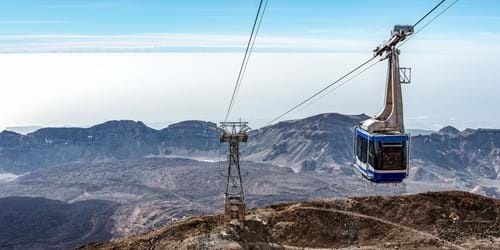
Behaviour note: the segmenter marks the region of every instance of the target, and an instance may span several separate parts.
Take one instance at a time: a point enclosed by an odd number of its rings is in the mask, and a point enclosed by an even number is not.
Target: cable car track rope
[[[268,123],[267,122],[266,126],[271,124],[292,112],[303,105],[311,100],[331,87],[337,83],[348,77],[350,75],[356,71],[369,63],[377,57],[372,57],[364,62],[335,81],[314,94],[301,102],[290,109],[284,113],[275,118]]]
[[[446,1],[445,0],[441,0],[439,3],[428,12],[414,24],[413,27],[415,27],[428,16],[436,9],[442,4]]]
[[[346,74],[342,76],[338,79],[315,93],[298,104],[294,106],[285,112],[273,119],[264,126],[270,125],[284,117],[310,101],[333,86],[342,81],[355,72],[371,62],[373,60],[378,57],[376,55],[365,61]],[[397,47],[399,47],[412,38],[418,33],[426,27],[450,8],[459,0],[455,0],[455,1],[428,22],[420,29],[410,36]],[[433,12],[441,5],[447,0],[442,0],[436,5],[416,22],[412,27],[414,28],[419,24]],[[367,70],[375,65],[381,61],[377,61],[353,77],[348,79],[336,88],[333,89],[320,97],[323,97],[339,87],[345,84],[360,75]]]
[[[298,110],[296,111],[300,111],[311,105],[322,98],[328,95],[337,89],[343,86],[359,76],[373,67],[377,64],[381,62],[383,60],[379,60],[374,63],[363,69],[363,70],[359,72],[355,75],[339,84],[334,87],[327,92],[315,99],[310,102],[305,106]],[[454,2],[444,9],[430,20],[430,21],[426,23],[418,30],[408,38],[402,42],[398,45],[398,48],[402,46],[405,43],[413,36],[420,32],[424,29],[450,8],[456,3],[459,1],[455,0]],[[413,25],[414,28],[420,21]],[[439,4],[435,6],[439,6],[441,4]]]
[[[409,37],[405,40],[401,42],[398,46],[398,48],[402,46],[409,40],[414,36],[416,35],[424,29],[439,17],[443,14],[454,5],[459,1],[457,0],[456,0],[448,6],[431,19],[431,20],[423,25],[420,29],[416,31]],[[414,26],[415,28],[415,25]]]
[[[381,62],[383,60],[379,60],[375,62],[366,67],[355,75],[350,78],[347,79],[341,83],[337,85],[333,88],[331,89],[327,92],[322,94],[322,95],[315,99],[310,102],[297,111],[298,112],[308,107],[317,101],[328,95],[337,89],[343,86],[359,76],[373,67],[377,64]]]
[[[250,36],[248,40],[243,60],[241,64],[240,68],[234,89],[232,95],[224,120],[226,123],[228,119],[233,107],[237,97],[241,83],[247,67],[249,59],[254,47],[256,37],[260,28],[261,23],[267,6],[268,0],[261,0],[254,20],[253,25]]]

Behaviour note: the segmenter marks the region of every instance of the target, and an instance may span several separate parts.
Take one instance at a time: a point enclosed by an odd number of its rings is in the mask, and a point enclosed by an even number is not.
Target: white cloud
[[[201,34],[175,33],[154,33],[148,34],[98,35],[70,35],[49,34],[35,35],[0,35],[0,53],[34,53],[57,52],[135,52],[196,51],[200,52],[207,51],[238,51],[246,46],[247,35]],[[332,37],[296,36],[259,36],[255,45],[256,51],[268,51],[295,52],[299,51],[320,52],[369,52],[377,45],[383,41],[372,38],[352,38],[348,36]],[[471,39],[442,38],[434,39],[427,37],[421,38],[417,37],[405,45],[404,49],[416,53],[500,53],[500,36],[493,34],[483,34]]]
[[[154,51],[156,52],[171,49],[180,49],[184,48],[187,51],[194,48],[201,48],[225,50],[237,49],[245,47],[248,37],[245,35],[222,35],[200,34],[163,33],[159,34],[137,34],[115,35],[58,35],[54,34],[36,35],[0,35],[0,53],[52,52],[78,52],[82,51],[87,52],[118,51],[122,52],[133,51]],[[359,39],[341,38],[321,38],[260,36],[255,46],[259,49],[290,50],[353,51],[361,51],[373,47],[372,42]]]

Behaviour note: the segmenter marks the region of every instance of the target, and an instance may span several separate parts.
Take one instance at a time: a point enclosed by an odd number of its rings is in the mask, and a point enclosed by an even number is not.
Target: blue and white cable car
[[[407,75],[407,69],[399,67],[399,51],[396,45],[407,37],[413,33],[413,27],[405,25],[396,25],[392,32],[392,38],[381,46],[377,47],[374,51],[376,56],[384,56],[384,59],[388,59],[388,70],[386,92],[384,109],[377,116],[361,122],[359,126],[354,128],[354,167],[358,171],[367,179],[374,182],[401,182],[409,175],[409,153],[410,135],[404,132],[403,113],[403,106],[401,88],[401,83],[409,83],[409,75]]]
[[[379,183],[382,182],[400,182],[408,176],[409,164],[409,148],[410,138],[409,134],[396,134],[392,135],[388,134],[371,134],[364,130],[356,126],[355,131],[355,147],[354,151],[356,152],[354,165],[359,172],[366,178],[371,181]]]

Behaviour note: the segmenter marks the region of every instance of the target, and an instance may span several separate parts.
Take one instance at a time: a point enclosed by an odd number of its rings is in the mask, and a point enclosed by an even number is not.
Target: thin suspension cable
[[[248,40],[247,45],[241,66],[239,71],[234,90],[233,91],[231,99],[226,113],[225,120],[226,122],[228,118],[232,108],[234,102],[236,98],[239,87],[245,66],[245,65],[247,61],[247,57],[249,56],[250,48],[253,44],[252,40],[254,40],[254,35],[256,31],[257,24],[260,16],[264,16],[262,12],[262,15],[260,15],[264,0],[260,0],[260,1],[257,13],[254,20],[253,25],[250,36]],[[267,4],[267,0],[266,1],[266,6]]]
[[[317,96],[331,87],[344,79],[356,71],[363,67],[377,57],[378,56],[374,56],[361,64],[346,74],[341,77],[337,80],[330,84],[325,87],[311,96],[300,103],[294,106],[293,107],[277,117],[273,119],[264,126],[267,126],[277,121],[295,110]],[[417,26],[418,24],[428,16],[442,4],[446,0],[442,0],[414,24],[413,27]],[[405,40],[409,40],[412,36]],[[451,5],[447,9],[452,6],[455,2]],[[424,25],[424,27],[422,29],[426,27]],[[428,25],[429,23],[425,24]]]
[[[329,94],[335,90],[339,88],[348,83],[373,67],[377,64],[384,60],[379,60],[374,63],[370,65],[355,75],[338,85],[333,88],[323,95],[318,98],[321,98]]]
[[[341,81],[356,71],[372,61],[372,60],[376,58],[377,57],[372,57],[364,62],[335,81],[325,87],[311,96],[306,99],[293,107],[287,111],[269,122],[266,126],[273,123],[283,117],[292,112],[309,101],[314,98],[328,89],[332,86]]]
[[[306,107],[311,105],[311,104],[316,102],[318,100],[328,95],[335,90],[339,88],[348,83],[370,69],[371,68],[382,61],[383,60],[379,60],[364,69],[352,77],[341,83],[330,90],[316,99],[310,102]],[[445,12],[460,0],[456,0],[448,6],[431,19],[430,21],[426,23],[418,30],[405,40],[401,43],[398,46],[398,48],[402,46],[405,43],[411,38],[427,27],[428,25],[434,21]],[[440,4],[444,2],[443,0]]]
[[[416,22],[413,26],[414,27],[416,26],[429,15],[443,3],[446,1],[444,0],[441,1],[433,8],[426,14]]]
[[[226,114],[225,119],[224,121],[227,122],[228,117],[231,111],[236,95],[240,81],[242,75],[249,51],[253,38],[257,22],[259,17],[263,2],[263,0],[261,0],[259,4],[258,10],[254,20],[253,25],[250,36],[248,40],[244,56],[240,68],[236,82],[232,95]]]
[[[236,94],[234,99],[232,103],[230,104],[231,106],[229,113],[231,112],[238,95],[240,87],[245,75],[248,64],[249,61],[252,54],[255,42],[259,32],[263,17],[264,14],[266,10],[268,2],[268,0],[265,0],[265,2],[264,6],[262,10],[262,13],[259,19],[256,30],[255,31],[248,55],[244,65],[243,71],[239,80],[239,84],[237,84]]]
[[[443,14],[460,0],[456,0],[448,6],[431,19],[431,20],[423,25],[420,29],[416,31],[409,37],[403,41],[398,45],[398,48],[402,46],[409,40],[420,32],[424,29],[430,24]]]
[[[300,109],[296,111],[299,112],[303,110],[307,107],[308,107],[334,91],[339,88],[350,82],[359,76],[373,67],[377,64],[381,62],[383,60],[377,60],[377,61],[371,64],[367,67],[362,70],[350,78],[347,79],[341,83],[337,85],[331,89],[327,92],[323,94],[317,98],[313,100]]]

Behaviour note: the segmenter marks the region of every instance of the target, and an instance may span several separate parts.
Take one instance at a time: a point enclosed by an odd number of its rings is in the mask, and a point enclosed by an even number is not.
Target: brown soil
[[[500,201],[465,192],[452,191],[393,197],[374,196],[345,199],[328,199],[309,202],[276,204],[265,208],[253,209],[247,212],[245,229],[241,230],[223,228],[221,215],[196,217],[186,219],[147,234],[120,239],[105,243],[97,243],[82,247],[87,249],[272,249],[342,248],[353,249],[378,249],[382,248],[403,249],[500,249]]]

